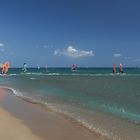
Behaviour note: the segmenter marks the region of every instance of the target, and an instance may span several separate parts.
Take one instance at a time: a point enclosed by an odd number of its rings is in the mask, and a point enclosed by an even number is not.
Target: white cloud
[[[58,49],[54,51],[54,55],[59,56],[61,56],[62,52]]]
[[[132,58],[130,57],[124,57],[125,60],[130,60]]]
[[[0,47],[4,47],[4,44],[2,43],[0,43]]]
[[[3,43],[0,43],[0,53],[4,53],[5,52],[4,45]]]
[[[112,55],[115,57],[121,57],[123,55],[121,53],[117,53]]]
[[[80,58],[85,57],[94,56],[93,52],[91,49],[90,51],[80,50],[75,49],[73,46],[69,46],[67,49],[61,50],[58,49],[54,51],[54,55],[59,56],[63,56],[61,55],[66,56],[72,58]]]

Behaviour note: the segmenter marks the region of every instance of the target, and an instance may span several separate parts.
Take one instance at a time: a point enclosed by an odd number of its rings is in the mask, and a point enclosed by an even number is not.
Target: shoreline
[[[60,114],[48,109],[44,109],[36,104],[30,103],[9,93],[10,92],[7,88],[7,90],[4,88],[0,88],[0,108],[4,109],[4,111],[9,113],[13,118],[18,119],[22,122],[23,126],[24,125],[31,130],[31,134],[33,134],[44,140],[66,140],[64,139],[71,140],[106,140],[108,139],[95,132],[92,132],[83,126],[79,125],[81,124],[76,123],[68,118],[63,116]],[[0,127],[2,129],[1,124]],[[1,138],[1,134],[0,136]]]
[[[33,134],[30,128],[24,124],[23,123],[20,119],[17,118],[12,115],[11,114],[11,113],[6,110],[0,105],[0,121],[1,119],[0,124],[0,139],[7,140],[20,140],[18,139],[22,140],[26,140],[24,139],[31,140],[41,140],[43,139],[37,136],[38,135]],[[8,94],[5,90],[1,89],[0,90],[0,103],[4,102],[5,99]]]

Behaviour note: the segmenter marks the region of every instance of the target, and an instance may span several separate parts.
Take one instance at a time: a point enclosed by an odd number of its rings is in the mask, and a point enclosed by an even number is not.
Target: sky
[[[0,0],[0,63],[4,63],[7,59],[11,63],[11,67],[21,67],[25,61],[29,67],[38,67],[36,66],[45,67],[46,65],[49,67],[69,67],[73,64],[76,64],[80,67],[112,67],[115,62],[118,67],[120,63],[127,67],[131,67],[140,66],[140,1],[136,0],[66,0]]]

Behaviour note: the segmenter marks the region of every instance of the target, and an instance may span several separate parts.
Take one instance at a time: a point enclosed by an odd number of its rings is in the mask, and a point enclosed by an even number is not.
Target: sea
[[[82,125],[91,131],[95,131],[103,136],[107,137],[113,140],[140,140],[140,68],[124,68],[124,73],[120,74],[119,72],[115,74],[112,73],[112,68],[91,68],[87,67],[85,68],[78,68],[77,70],[73,71],[69,68],[28,68],[26,73],[23,73],[21,68],[10,68],[8,74],[9,75],[0,75],[0,87],[6,88],[10,89],[13,94],[21,98],[26,99],[31,102],[35,102],[53,110],[54,111],[66,116],[72,120]]]

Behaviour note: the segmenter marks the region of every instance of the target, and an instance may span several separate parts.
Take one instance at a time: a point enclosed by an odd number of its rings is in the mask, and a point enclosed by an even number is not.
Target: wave
[[[75,110],[74,113],[72,108],[72,111],[69,111],[69,109],[67,109],[67,107],[64,109],[56,105],[46,102],[48,101],[43,102],[45,101],[35,99],[35,98],[24,96],[24,93],[19,91],[20,90],[15,89],[11,87],[8,87],[0,86],[0,88],[4,88],[12,91],[12,94],[24,100],[25,101],[30,103],[39,105],[43,107],[48,110],[55,111],[53,112],[60,113],[62,115],[63,115],[69,119],[75,122],[76,122],[92,131],[96,132],[101,135],[105,137],[112,138],[110,139],[116,140],[120,139],[120,140],[122,139],[118,137],[120,136],[114,135],[114,133],[106,131],[107,130],[102,129],[102,127],[99,127],[95,125],[96,124],[90,122],[90,120],[87,120],[89,119],[85,117],[85,118],[80,115],[75,114]],[[135,121],[135,123],[138,123],[138,121],[140,117],[140,115],[131,113],[126,110],[123,108],[119,108],[115,106],[108,106],[110,105],[106,106],[108,105],[104,106],[103,105],[104,109],[110,110],[109,111],[114,113],[114,112],[122,115],[123,113],[123,117],[129,117],[133,119],[134,117],[136,120],[138,116],[138,120]],[[93,115],[92,117],[94,117]],[[104,117],[103,118],[104,120]]]
[[[128,110],[129,109],[122,106],[120,106],[116,104],[109,104],[106,102],[102,101],[98,101],[90,102],[90,101],[86,104],[88,104],[88,108],[91,108],[92,105],[92,109],[96,109],[102,112],[106,112],[110,114],[112,114],[120,118],[122,118],[126,119],[135,123],[140,123],[140,114],[137,113],[132,111]]]
[[[140,76],[140,74],[132,74],[122,73],[124,74],[116,73],[117,74],[109,73],[105,74],[101,73],[91,74],[93,73],[29,73],[25,74],[21,74],[24,75],[40,75],[44,76],[42,75],[47,76],[56,76],[54,75],[59,76]]]
[[[12,91],[12,95],[13,94],[17,96],[23,96],[23,94],[19,91],[18,91],[11,87],[4,86],[0,86],[0,88],[5,89]]]
[[[63,111],[62,109],[58,108],[55,106],[47,102],[43,102],[32,98],[30,97],[24,96],[24,94],[19,91],[14,89],[15,88],[10,87],[0,86],[0,88],[5,89],[7,89],[13,92],[10,94],[12,94],[21,99],[27,102],[32,104],[36,104],[43,107],[45,109],[51,111],[53,111],[60,114],[61,115],[67,118],[71,121],[79,124],[80,125],[81,125],[86,128],[97,133],[102,136],[110,138],[108,137],[110,137],[109,134],[104,132],[98,128],[94,127],[95,126],[89,123],[85,120],[83,118],[77,117],[78,118],[73,117],[72,113],[66,112],[68,111]]]
[[[0,74],[1,77],[6,77],[13,76],[17,76],[19,74],[14,73],[12,74]]]
[[[34,80],[37,78],[32,77],[29,79]]]
[[[128,119],[136,123],[140,123],[140,114],[134,113],[129,111],[124,108],[120,108],[116,106],[110,106],[104,105],[103,107],[105,111],[110,112],[117,115],[117,116]]]
[[[41,72],[29,72],[27,73],[16,73],[4,74],[0,74],[1,77],[5,77],[6,75],[6,77],[15,76],[25,76],[23,75],[27,76],[25,75],[31,76],[29,75],[42,76],[85,76],[96,77],[100,77],[104,76],[105,78],[105,76],[110,77],[108,76],[114,77],[118,76],[119,77],[125,76],[123,77],[131,76],[129,77],[134,76],[140,76],[140,74],[133,73],[135,74],[127,73],[122,73],[124,74],[116,73],[117,74],[111,73],[81,73],[79,72],[71,73],[53,72],[52,73],[50,72],[45,73]]]
[[[104,104],[100,104],[99,107],[99,109],[100,107],[102,111],[108,112],[112,114],[117,115],[119,117],[125,118],[130,120],[136,123],[140,123],[140,114],[135,114],[137,113],[130,112],[124,108],[121,108],[114,105],[114,106]],[[54,110],[58,112],[61,112],[62,114],[62,111],[56,109],[56,107],[54,108],[55,107],[50,104],[48,104],[45,100],[45,102],[41,100],[35,99],[34,99],[31,97],[24,96],[24,93],[20,92],[19,90],[15,90],[15,89],[10,87],[0,86],[0,88],[3,88],[11,90],[14,95],[22,98],[31,102],[32,103],[40,104],[44,104],[52,108],[53,107],[53,111]],[[29,78],[33,80],[37,78]],[[94,106],[96,106],[95,104]]]
[[[45,74],[48,75],[62,75],[59,73],[47,73],[49,74]]]

